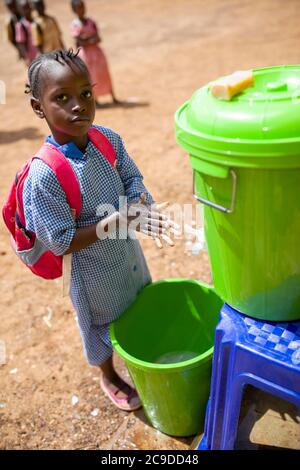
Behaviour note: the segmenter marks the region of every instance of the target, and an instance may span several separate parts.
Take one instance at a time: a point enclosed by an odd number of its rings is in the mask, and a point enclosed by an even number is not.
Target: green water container
[[[205,233],[216,292],[226,302],[239,311],[255,318],[278,321],[300,320],[300,65],[262,68],[253,70],[254,84],[228,102],[214,98],[211,94],[209,84],[201,88],[176,112],[175,119],[177,141],[189,154],[194,177],[194,195],[204,206]]]
[[[191,436],[203,430],[205,411],[209,394],[214,332],[222,302],[211,287],[189,279],[171,279],[155,282],[145,287],[135,301],[121,317],[110,326],[110,335],[114,349],[124,360],[141,399],[146,415],[153,426],[162,432],[174,436]]]

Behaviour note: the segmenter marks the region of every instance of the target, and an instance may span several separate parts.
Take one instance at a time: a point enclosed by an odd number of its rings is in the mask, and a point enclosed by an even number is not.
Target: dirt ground
[[[87,0],[88,12],[99,23],[117,94],[122,99],[133,97],[149,104],[143,107],[107,108],[97,111],[96,122],[113,128],[123,136],[128,150],[140,167],[147,186],[157,201],[192,203],[191,172],[187,157],[175,142],[173,119],[174,111],[200,86],[212,79],[235,70],[278,64],[300,63],[300,6],[298,0],[227,0],[113,0]],[[35,277],[17,261],[10,248],[7,233],[1,220],[0,247],[0,340],[6,343],[7,363],[0,367],[0,449],[188,449],[192,439],[171,439],[156,432],[146,424],[142,412],[130,415],[116,409],[102,393],[99,387],[97,370],[87,366],[82,354],[80,339],[69,298],[62,298],[60,281],[47,282]],[[1,105],[0,139],[1,206],[16,171],[28,157],[38,149],[47,131],[45,124],[33,115],[23,91],[26,77],[24,64],[16,60],[15,50],[0,38],[1,78],[7,86],[6,105]],[[148,239],[143,245],[153,278],[182,277],[198,278],[209,282],[211,278],[207,255],[186,256],[183,242],[159,252]],[[48,11],[57,17],[63,30],[66,44],[72,46],[69,27],[72,17],[68,1],[51,0]],[[1,28],[4,20],[4,9],[1,1],[0,12]],[[116,365],[123,375],[128,376],[117,358]],[[78,396],[78,404],[72,404],[73,396]],[[130,438],[119,439],[126,432]]]

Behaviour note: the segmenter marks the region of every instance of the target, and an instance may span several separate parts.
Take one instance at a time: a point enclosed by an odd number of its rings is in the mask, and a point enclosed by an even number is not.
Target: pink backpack
[[[75,215],[76,220],[80,216],[82,203],[80,187],[77,177],[66,157],[53,145],[45,142],[38,153],[28,161],[18,173],[10,189],[8,197],[3,207],[3,217],[6,224],[11,235],[11,240],[13,248],[17,255],[29,268],[35,274],[46,279],[54,279],[62,276],[62,256],[56,256],[50,251],[46,251],[45,247],[37,240],[35,233],[26,229],[23,201],[23,188],[32,162],[36,157],[44,161],[53,171],[66,195],[67,200]],[[89,139],[98,149],[112,166],[115,167],[116,161],[116,157],[114,149],[111,143],[100,131],[95,128],[90,128],[88,135]]]

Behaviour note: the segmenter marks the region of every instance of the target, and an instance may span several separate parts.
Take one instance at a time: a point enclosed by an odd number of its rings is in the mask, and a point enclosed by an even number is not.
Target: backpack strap
[[[34,158],[39,158],[50,167],[57,177],[58,181],[65,193],[70,208],[75,210],[75,216],[76,220],[80,216],[82,205],[82,201],[80,185],[77,177],[67,158],[53,145],[49,143],[44,143]],[[114,167],[116,166],[116,154],[113,146],[111,143],[98,129],[91,127],[88,133],[88,136],[90,140],[104,156],[109,163]]]
[[[71,209],[75,209],[75,216],[77,219],[80,215],[82,206],[82,200],[80,187],[78,179],[72,167],[65,156],[53,145],[49,143],[44,143],[34,158],[39,158],[50,167],[55,174],[60,184],[66,195],[67,201]]]
[[[102,134],[99,130],[94,127],[91,127],[88,132],[88,136],[90,140],[104,156],[109,163],[114,167],[116,166],[116,154],[113,146],[106,136]]]

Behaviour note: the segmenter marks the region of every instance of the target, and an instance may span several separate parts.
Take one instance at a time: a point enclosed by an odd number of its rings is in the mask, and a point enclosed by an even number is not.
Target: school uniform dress
[[[82,209],[80,217],[75,222],[64,192],[52,170],[41,160],[35,159],[31,165],[28,177],[25,183],[23,192],[26,228],[35,232],[39,240],[56,255],[63,255],[68,249],[75,234],[76,228],[85,227],[96,223],[107,216],[106,209],[107,204],[113,205],[111,211],[118,210],[120,202],[119,197],[126,196],[128,202],[138,201],[142,192],[146,193],[147,203],[153,203],[152,197],[143,184],[143,177],[135,164],[126,151],[121,137],[110,129],[100,126],[93,126],[100,130],[111,141],[116,153],[118,171],[112,166],[95,146],[89,141],[84,153],[72,142],[61,146],[49,136],[47,140],[58,147],[68,160],[75,172],[79,181],[82,195]],[[91,365],[100,365],[112,355],[112,349],[108,329],[110,323],[119,317],[133,301],[141,289],[152,280],[141,248],[137,239],[116,237],[118,238],[99,240],[88,247],[72,254],[71,287],[71,298],[76,312],[86,358]]]
[[[25,45],[25,60],[28,67],[35,58],[36,58],[39,53],[37,47],[33,45],[32,30],[32,26],[33,22],[28,21],[26,18],[22,18],[21,20],[16,23],[16,43]]]

